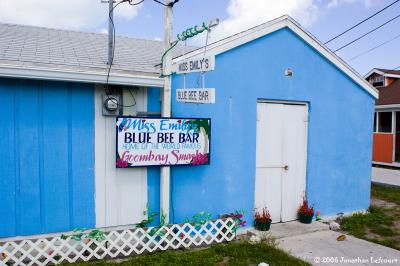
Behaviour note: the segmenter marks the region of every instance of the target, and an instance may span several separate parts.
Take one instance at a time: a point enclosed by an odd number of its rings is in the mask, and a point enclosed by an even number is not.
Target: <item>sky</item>
[[[181,0],[174,6],[174,33],[177,34],[190,27],[218,17],[222,21],[210,34],[209,38],[211,42],[262,23],[285,14],[292,16],[317,38],[323,42],[352,26],[395,0],[242,0]],[[30,25],[91,32],[107,33],[108,25],[108,4],[97,0],[0,0],[0,22]],[[400,17],[380,29],[338,52],[338,55],[361,74],[365,74],[374,67],[392,69],[400,66]],[[131,6],[126,3],[119,5],[115,12],[115,22],[117,34],[131,37],[160,40],[163,38],[163,6],[151,0],[145,0],[141,5]],[[334,50],[379,25],[400,14],[400,1],[391,7],[345,35],[328,44],[329,49]],[[205,45],[205,35],[191,39],[188,44],[200,46]],[[388,43],[372,51],[368,52],[371,48],[388,41]]]

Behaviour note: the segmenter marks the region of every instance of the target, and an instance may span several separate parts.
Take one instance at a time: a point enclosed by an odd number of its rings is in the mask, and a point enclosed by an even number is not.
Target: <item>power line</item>
[[[113,38],[112,54],[111,59],[108,65],[107,75],[105,87],[106,93],[108,95],[110,94],[109,85],[109,79],[111,70],[114,60],[116,39],[115,36],[116,35],[114,22],[112,14],[114,10],[115,9],[121,4],[126,2],[130,4],[129,5],[133,6],[138,5],[144,2],[144,0],[138,1],[140,2],[133,3],[132,0],[122,0],[119,2],[114,6],[112,8],[109,12],[109,19],[112,26],[112,40]],[[136,105],[136,100],[131,90],[129,88],[129,91],[133,99],[134,103],[130,105],[125,105],[127,106],[117,103],[119,102],[115,103],[119,106],[126,107],[132,107]],[[112,1],[114,0],[110,0],[108,1]]]
[[[132,0],[129,0],[127,1],[129,5],[133,6],[138,5],[144,2],[144,0],[142,0],[136,3],[132,3]]]
[[[359,40],[375,31],[389,23],[396,19],[400,17],[400,14],[382,24],[379,26],[371,30],[355,39],[348,43],[333,51],[335,52],[335,53],[340,50],[341,50],[346,47],[354,43]]]
[[[376,49],[385,45],[399,38],[400,36],[400,34],[396,36],[391,39],[379,44],[379,45],[376,46],[357,55],[349,59],[348,61],[352,61],[362,56],[371,52]]]
[[[140,4],[144,2],[146,0],[141,0],[137,2],[133,2],[133,0],[121,0],[114,6],[113,6],[109,12],[109,20],[112,26],[112,40],[113,38],[112,52],[111,59],[108,65],[107,75],[105,87],[106,93],[108,95],[110,94],[109,85],[109,79],[111,70],[114,60],[116,40],[115,36],[116,34],[114,22],[112,14],[114,10],[115,9],[121,4],[126,2],[127,3],[132,6],[135,6]],[[164,6],[172,7],[180,0],[175,0],[169,3],[170,4],[165,4],[158,0],[152,0],[155,2],[160,4]],[[132,107],[136,105],[136,101],[134,96],[131,90],[129,88],[129,91],[132,97],[134,102],[130,105],[125,105],[127,106],[117,103],[115,103],[119,106],[126,107]],[[112,1],[114,0],[110,0],[108,1]]]
[[[332,41],[343,35],[353,29],[377,15],[388,8],[400,1],[400,0],[397,0],[388,5],[383,8],[365,19],[360,22],[349,28],[343,32],[333,37],[324,43],[325,44],[327,44]]]

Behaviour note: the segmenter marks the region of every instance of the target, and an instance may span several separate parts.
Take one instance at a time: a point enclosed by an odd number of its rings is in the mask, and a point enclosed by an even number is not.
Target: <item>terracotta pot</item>
[[[254,223],[255,230],[256,229],[260,231],[268,231],[270,230],[271,222],[273,221],[269,220],[269,222],[264,222],[255,220]]]
[[[314,215],[309,215],[299,214],[299,221],[302,223],[307,224],[311,224],[313,219]]]

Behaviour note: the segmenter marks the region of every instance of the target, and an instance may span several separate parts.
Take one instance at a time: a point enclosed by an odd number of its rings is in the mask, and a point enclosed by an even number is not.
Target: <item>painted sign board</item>
[[[210,104],[214,104],[215,102],[215,88],[189,88],[185,89],[177,89],[176,92],[176,101],[179,102],[191,103]]]
[[[206,118],[153,118],[145,117],[117,116],[116,121],[116,168],[126,168],[152,166],[196,165],[210,164],[210,142],[211,120]]]
[[[178,62],[173,65],[173,72],[180,74],[190,73],[197,72],[203,72],[210,71],[215,69],[215,56],[208,56],[206,57],[202,56],[204,57],[191,58],[183,60]]]

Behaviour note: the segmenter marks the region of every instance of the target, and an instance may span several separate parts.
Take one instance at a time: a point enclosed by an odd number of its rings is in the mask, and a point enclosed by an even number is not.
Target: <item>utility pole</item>
[[[102,0],[101,3],[107,3],[109,4],[108,19],[109,24],[108,35],[108,57],[107,64],[110,65],[112,64],[113,58],[113,48],[114,44],[113,35],[113,14],[114,0]]]
[[[113,8],[114,0],[110,0],[108,1],[109,5],[109,20],[108,39],[108,64],[111,65],[113,60],[113,45],[114,47],[113,38],[113,24],[112,26],[113,18]]]
[[[170,76],[172,65],[172,53],[168,52],[165,56],[162,67],[164,76],[164,87],[162,91],[162,117],[171,117],[171,76]],[[161,210],[166,217],[165,222],[169,224],[170,202],[170,166],[162,166],[160,173],[160,206]],[[172,33],[173,9],[172,4],[173,0],[165,0],[164,23],[164,52],[168,50],[171,44],[172,40]]]

